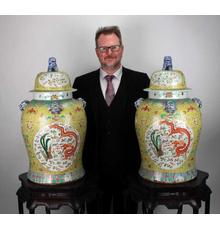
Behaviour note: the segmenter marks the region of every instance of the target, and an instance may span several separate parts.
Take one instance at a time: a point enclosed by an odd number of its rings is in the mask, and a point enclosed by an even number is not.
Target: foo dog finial
[[[171,56],[166,56],[164,57],[163,70],[172,70],[172,60]]]
[[[58,70],[57,63],[56,62],[56,58],[54,57],[50,57],[48,61],[48,72],[57,72]]]

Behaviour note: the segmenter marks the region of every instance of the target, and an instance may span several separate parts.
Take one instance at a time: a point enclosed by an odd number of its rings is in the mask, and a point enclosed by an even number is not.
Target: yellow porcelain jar
[[[72,99],[72,91],[73,91],[69,77],[66,73],[58,71],[55,58],[50,58],[49,63],[48,72],[43,72],[37,75],[35,82],[35,88],[33,91],[33,100],[21,103],[20,107],[22,111],[21,123],[22,133],[29,157],[29,164],[28,179],[35,183],[46,184],[59,184],[74,181],[83,177],[85,173],[82,164],[82,153],[86,130],[86,115],[84,109],[84,102],[79,100]]]
[[[150,87],[145,90],[149,92],[149,98],[145,100],[139,100],[136,104],[137,109],[135,121],[136,131],[139,143],[141,154],[141,165],[139,173],[142,177],[151,181],[163,183],[178,183],[188,181],[193,179],[197,176],[197,171],[195,167],[196,157],[196,151],[199,139],[201,124],[201,114],[200,109],[201,105],[201,101],[195,98],[193,99],[188,98],[188,92],[190,89],[186,87],[184,74],[180,71],[176,70],[172,70],[172,61],[170,56],[164,58],[164,67],[162,71],[154,72],[151,77]]]

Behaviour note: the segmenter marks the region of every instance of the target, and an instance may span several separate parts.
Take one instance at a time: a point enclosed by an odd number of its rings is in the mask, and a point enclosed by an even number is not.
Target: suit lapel
[[[96,113],[97,111],[97,107],[99,102],[105,99],[102,99],[103,96],[102,95],[101,88],[99,80],[99,70],[98,70],[94,72],[94,76],[91,79],[90,85],[91,84],[89,88],[90,89],[89,96],[91,103],[92,109],[93,107],[93,112]]]

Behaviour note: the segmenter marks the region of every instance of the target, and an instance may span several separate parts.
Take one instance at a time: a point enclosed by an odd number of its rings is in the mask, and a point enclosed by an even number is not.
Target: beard
[[[115,68],[121,65],[121,60],[117,60],[116,62],[108,63],[108,59],[110,59],[114,60],[114,57],[109,57],[104,60],[107,60],[107,62],[102,63],[101,66],[107,68]]]

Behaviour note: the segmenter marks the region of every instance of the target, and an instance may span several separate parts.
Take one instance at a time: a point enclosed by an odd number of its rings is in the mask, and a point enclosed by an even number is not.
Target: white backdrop
[[[219,88],[220,84],[220,16],[214,16],[0,16],[0,121],[0,213],[18,213],[16,192],[19,186],[18,175],[28,170],[28,159],[20,129],[20,121],[21,113],[18,107],[19,103],[25,99],[31,100],[33,96],[29,92],[34,86],[34,80],[38,72],[46,71],[48,57],[56,56],[59,69],[70,73],[72,82],[76,76],[94,70],[100,66],[95,55],[95,47],[94,36],[98,26],[117,25],[121,28],[125,50],[123,60],[123,65],[129,68],[148,73],[149,77],[153,71],[162,69],[163,56],[172,55],[174,69],[180,69],[185,73],[187,86],[193,89],[190,97],[199,97],[202,101],[203,127],[197,153],[197,169],[209,172],[208,184],[213,192],[211,196],[211,213],[220,213],[220,166],[219,148],[220,138],[220,124],[218,115],[220,102]],[[159,213],[175,213],[160,206],[155,212]],[[192,209],[185,207],[184,213],[192,213]],[[59,211],[65,213],[70,211],[64,208]]]

